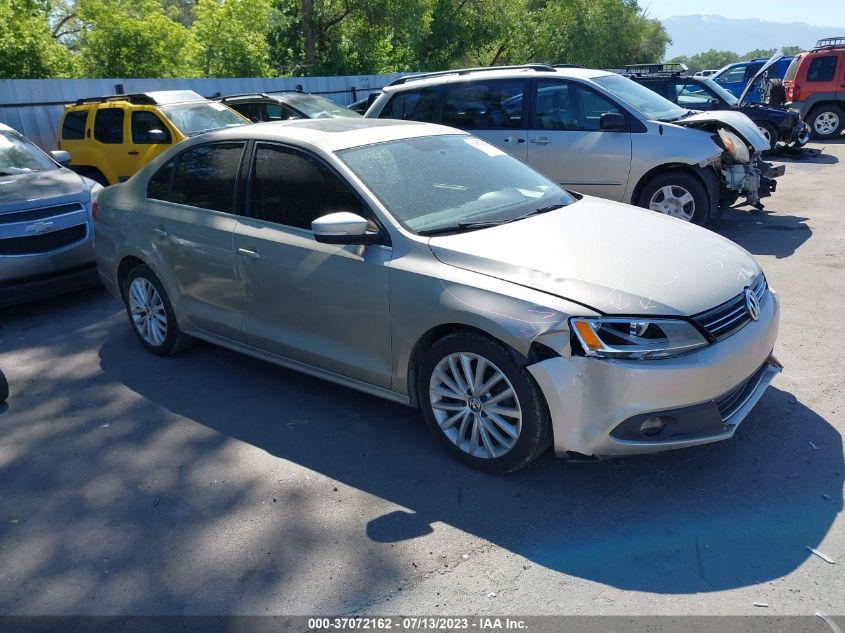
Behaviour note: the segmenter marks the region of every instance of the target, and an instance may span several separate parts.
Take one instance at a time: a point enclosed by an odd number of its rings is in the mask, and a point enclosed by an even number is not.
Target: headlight
[[[693,325],[683,320],[669,319],[645,319],[610,317],[604,318],[571,318],[570,323],[572,328],[587,355],[608,358],[637,359],[656,359],[680,356],[707,345],[707,341]]]
[[[723,128],[719,128],[718,134],[726,150],[739,162],[746,163],[750,161],[750,155],[747,147],[739,136]]]

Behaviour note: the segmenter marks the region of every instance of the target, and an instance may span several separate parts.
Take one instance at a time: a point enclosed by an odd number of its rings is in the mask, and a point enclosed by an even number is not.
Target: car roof
[[[399,91],[411,87],[422,87],[446,84],[477,81],[481,79],[526,78],[556,78],[561,77],[592,80],[596,78],[616,74],[609,71],[574,67],[558,68],[547,70],[539,70],[528,68],[513,68],[498,70],[493,68],[468,72],[456,69],[453,74],[442,74],[434,76],[423,76],[418,79],[411,76],[404,83],[385,87],[382,92],[390,92]]]
[[[181,103],[204,101],[208,101],[206,98],[192,90],[162,90],[140,93],[136,93],[93,97],[77,99],[72,105],[78,106],[101,103],[126,102],[137,105],[167,105]]]
[[[226,95],[216,99],[224,103],[230,102],[247,101],[270,100],[282,103],[287,101],[289,97],[293,96],[295,98],[310,97],[332,101],[320,95],[293,90],[279,90],[281,91],[260,92]]]
[[[268,122],[230,128],[195,137],[207,141],[242,140],[246,139],[283,142],[287,141],[298,145],[310,147],[328,153],[350,148],[390,141],[428,136],[445,135],[467,135],[463,131],[435,124],[385,119],[346,118],[299,119],[295,120]]]

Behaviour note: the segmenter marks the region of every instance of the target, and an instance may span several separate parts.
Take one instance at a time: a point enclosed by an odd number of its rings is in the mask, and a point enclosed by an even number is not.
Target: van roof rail
[[[485,72],[503,70],[534,70],[548,72],[556,72],[555,67],[548,64],[534,63],[529,64],[501,66],[477,67],[433,72],[410,75],[400,77],[388,84],[388,86],[401,85],[409,81],[425,79],[432,77],[454,75],[458,76],[478,72]]]

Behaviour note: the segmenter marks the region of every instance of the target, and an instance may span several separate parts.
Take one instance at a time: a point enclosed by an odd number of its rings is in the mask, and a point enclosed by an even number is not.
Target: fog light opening
[[[651,416],[642,422],[640,429],[640,433],[645,437],[653,438],[659,436],[667,427],[669,420],[669,416]]]

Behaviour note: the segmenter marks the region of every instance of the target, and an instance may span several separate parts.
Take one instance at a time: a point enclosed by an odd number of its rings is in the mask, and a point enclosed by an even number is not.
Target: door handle
[[[541,137],[539,138],[535,138],[530,141],[531,143],[541,145],[545,145],[551,143],[551,140],[545,137]]]
[[[157,227],[152,229],[152,233],[161,239],[163,239],[167,237],[168,236],[168,232],[164,229],[160,227]]]
[[[139,155],[139,152],[134,150],[127,153],[130,155]]]
[[[526,142],[525,141],[525,139],[514,135],[510,135],[512,136],[506,137],[503,141],[503,142],[508,143],[514,143],[518,144]]]
[[[238,248],[237,253],[243,257],[248,259],[255,260],[260,259],[261,255],[257,252],[249,249],[243,248]]]

